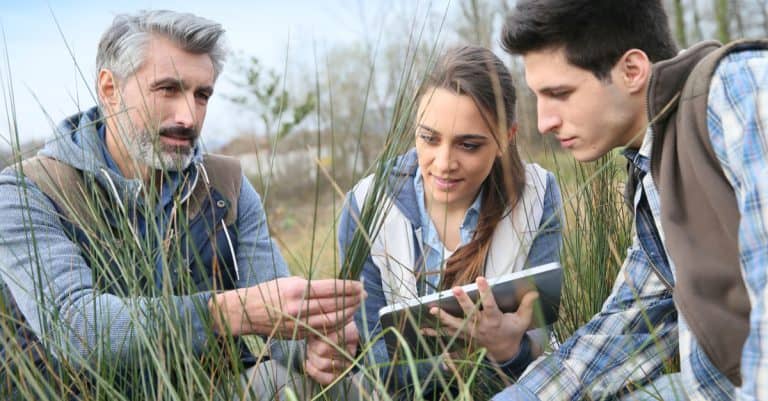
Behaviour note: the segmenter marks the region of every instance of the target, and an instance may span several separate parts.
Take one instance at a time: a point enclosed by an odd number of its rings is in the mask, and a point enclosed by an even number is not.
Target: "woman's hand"
[[[438,317],[442,325],[440,334],[433,329],[422,329],[425,334],[435,336],[439,334],[452,336],[456,335],[467,341],[473,341],[488,350],[488,357],[498,363],[502,363],[515,357],[518,353],[521,341],[532,322],[534,302],[538,299],[538,293],[534,291],[525,294],[516,313],[502,313],[498,307],[487,280],[479,276],[476,281],[481,300],[477,306],[460,287],[454,287],[452,291],[467,318],[456,317],[437,307],[430,308],[430,313]]]

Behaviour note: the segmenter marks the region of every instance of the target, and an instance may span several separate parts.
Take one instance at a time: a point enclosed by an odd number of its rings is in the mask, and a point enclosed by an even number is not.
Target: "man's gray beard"
[[[154,134],[145,129],[143,130],[137,130],[136,134],[126,138],[124,142],[127,152],[136,163],[142,164],[154,169],[169,171],[182,171],[190,165],[194,154],[194,149],[196,141],[193,141],[191,146],[184,151],[180,151],[181,147],[165,145],[159,140],[159,134]]]

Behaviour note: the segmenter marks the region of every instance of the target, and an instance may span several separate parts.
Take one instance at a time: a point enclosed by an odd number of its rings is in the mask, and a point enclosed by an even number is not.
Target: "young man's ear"
[[[98,95],[101,102],[104,106],[115,107],[119,104],[119,94],[117,81],[112,71],[105,69],[100,69],[98,76]]]
[[[645,93],[646,87],[651,74],[652,64],[647,55],[642,50],[636,49],[630,49],[620,58],[615,67],[613,79],[620,79],[622,84],[632,94],[639,92]]]

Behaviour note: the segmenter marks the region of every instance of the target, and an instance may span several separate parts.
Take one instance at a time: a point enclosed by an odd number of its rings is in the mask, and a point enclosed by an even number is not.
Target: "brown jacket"
[[[747,49],[768,49],[768,40],[735,42],[722,47],[717,42],[705,42],[692,47],[675,58],[655,64],[648,92],[648,111],[654,136],[651,160],[651,173],[659,192],[661,204],[661,223],[665,236],[665,245],[676,270],[674,297],[679,312],[683,314],[692,332],[713,364],[737,386],[741,384],[740,370],[741,354],[749,329],[750,304],[740,269],[738,239],[739,212],[734,191],[724,174],[711,146],[707,124],[707,104],[711,78],[720,60],[727,54]]]

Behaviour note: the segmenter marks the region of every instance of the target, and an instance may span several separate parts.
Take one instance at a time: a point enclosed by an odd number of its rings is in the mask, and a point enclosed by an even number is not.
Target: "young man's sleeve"
[[[708,102],[708,124],[711,142],[725,174],[734,188],[741,218],[739,226],[739,250],[742,272],[751,302],[750,329],[743,351],[741,369],[742,385],[737,393],[740,400],[768,399],[768,390],[764,378],[768,376],[768,292],[765,287],[768,276],[768,50],[735,52],[723,59],[716,70],[711,84]]]
[[[100,291],[94,283],[94,274],[82,255],[81,247],[69,238],[53,204],[30,180],[18,177],[14,172],[4,172],[0,178],[0,276],[17,304],[29,327],[54,355],[76,365],[87,365],[101,358],[123,362],[140,356],[141,352],[152,345],[143,339],[161,329],[159,322],[171,319],[179,334],[179,341],[187,341],[196,352],[201,352],[211,336],[210,327],[207,323],[209,292],[185,296],[141,297],[126,298]],[[105,258],[111,256],[110,249],[104,249]]]
[[[494,397],[495,401],[528,400],[569,400],[610,398],[632,381],[641,385],[652,380],[662,372],[665,362],[677,354],[677,316],[671,293],[653,271],[636,235],[633,235],[633,244],[621,269],[611,294],[604,304],[601,311],[575,333],[557,350],[534,361],[523,374],[517,383]]]

